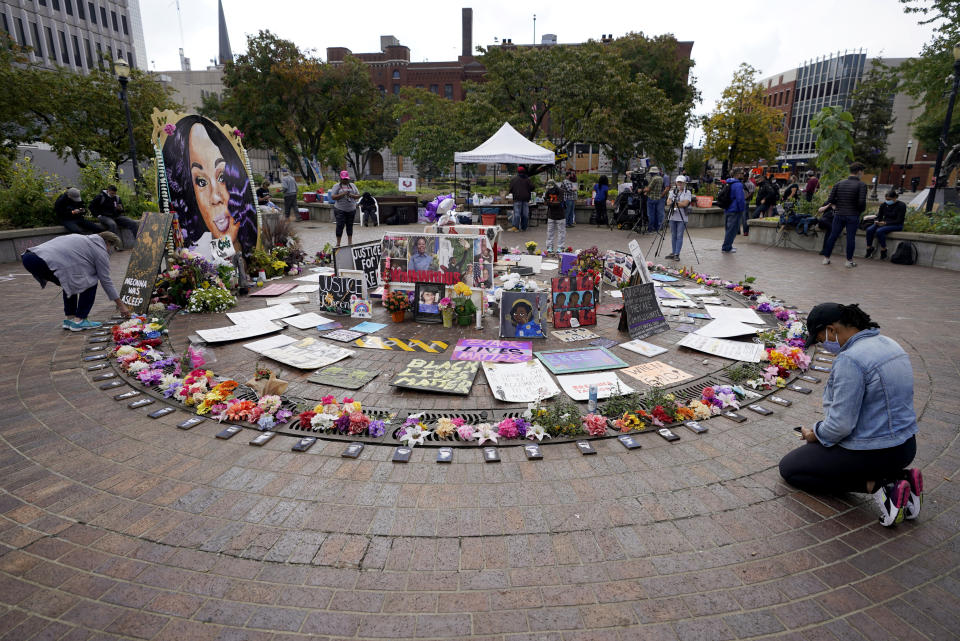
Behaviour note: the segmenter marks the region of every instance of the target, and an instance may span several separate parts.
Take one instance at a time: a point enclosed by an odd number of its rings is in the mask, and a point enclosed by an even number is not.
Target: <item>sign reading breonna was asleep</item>
[[[120,290],[120,297],[133,313],[145,314],[150,302],[164,252],[173,214],[151,212],[145,213],[141,222],[136,244],[132,252],[125,277]]]

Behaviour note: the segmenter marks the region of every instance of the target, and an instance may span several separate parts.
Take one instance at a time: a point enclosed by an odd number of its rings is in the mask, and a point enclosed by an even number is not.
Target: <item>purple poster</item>
[[[627,367],[629,365],[604,347],[590,347],[575,349],[540,351],[535,354],[553,374],[561,374],[619,368]]]
[[[465,338],[457,341],[451,360],[514,363],[526,362],[532,359],[532,341],[513,341],[474,339]]]

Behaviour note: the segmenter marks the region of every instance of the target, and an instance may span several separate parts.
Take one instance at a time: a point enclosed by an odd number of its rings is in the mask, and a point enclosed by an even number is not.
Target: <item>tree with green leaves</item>
[[[879,59],[875,59],[869,72],[866,73],[851,96],[850,113],[853,119],[851,135],[853,139],[853,156],[872,171],[879,171],[888,167],[894,160],[886,154],[888,136],[893,131],[893,102],[897,91],[898,81],[896,72]]]
[[[371,155],[388,146],[397,135],[399,128],[396,112],[396,98],[390,94],[378,95],[361,113],[357,114],[356,122],[346,137],[345,145],[347,150],[346,158],[356,177],[364,176]]]
[[[853,117],[849,112],[844,111],[838,107],[825,107],[810,120],[811,131],[815,139],[817,153],[816,164],[821,172],[820,187],[828,187],[847,177],[849,164],[854,160]]]
[[[708,155],[736,164],[751,164],[762,160],[771,161],[775,158],[778,146],[784,142],[781,128],[783,116],[782,112],[764,104],[762,89],[757,79],[760,71],[745,63],[741,63],[733,76],[731,84],[724,89],[720,100],[713,111],[703,119],[705,138],[704,147]]]
[[[395,154],[412,158],[421,176],[428,179],[439,177],[452,166],[455,152],[471,148],[475,142],[464,126],[467,107],[465,102],[454,102],[423,89],[402,88],[394,114],[401,122],[396,136],[389,146]]]
[[[953,64],[953,47],[960,44],[960,3],[955,0],[900,0],[906,13],[917,15],[919,24],[931,26],[933,33],[931,40],[923,46],[919,56],[905,61],[899,68],[903,90],[917,100],[921,108],[920,114],[912,123],[916,137],[925,148],[937,149],[940,135],[946,115]],[[950,124],[947,143],[947,148],[960,141],[960,109],[955,109]]]

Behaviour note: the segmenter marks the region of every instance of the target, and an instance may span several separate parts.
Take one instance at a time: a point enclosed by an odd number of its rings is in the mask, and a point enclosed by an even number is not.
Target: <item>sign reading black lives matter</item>
[[[379,286],[379,264],[382,248],[382,244],[380,240],[370,243],[356,244],[336,249],[334,262],[338,276],[341,269],[354,270],[359,270],[364,273],[367,287],[372,290]]]
[[[479,362],[471,361],[431,360],[414,358],[400,371],[396,375],[391,382],[392,386],[453,394],[465,395],[469,394],[476,374],[480,366]]]
[[[620,329],[628,331],[631,338],[635,340],[639,340],[670,329],[659,306],[653,283],[647,283],[624,288],[623,291],[625,327],[622,319]]]
[[[351,315],[351,301],[363,297],[363,281],[359,279],[336,276],[319,275],[319,281],[320,289],[318,294],[320,307],[325,311],[342,315]]]
[[[133,313],[145,314],[150,302],[164,252],[173,214],[149,212],[144,214],[141,222],[136,244],[132,251],[127,270],[120,292],[121,299]]]

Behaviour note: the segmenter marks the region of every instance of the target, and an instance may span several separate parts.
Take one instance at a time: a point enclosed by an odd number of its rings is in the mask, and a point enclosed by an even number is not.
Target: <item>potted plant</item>
[[[399,291],[394,291],[385,297],[383,302],[384,306],[391,314],[392,320],[398,323],[404,321],[405,312],[410,306],[409,300],[405,292]]]
[[[472,294],[471,288],[461,281],[456,284],[453,288],[455,295],[453,299],[455,313],[457,317],[457,323],[461,326],[468,326],[474,320],[477,309],[471,298]]]
[[[524,244],[528,254],[532,255],[536,255],[538,253],[537,250],[538,244],[534,241],[528,241]]]
[[[453,318],[455,313],[453,300],[449,297],[444,297],[439,300],[438,306],[441,312],[443,327],[448,328],[453,327]]]

